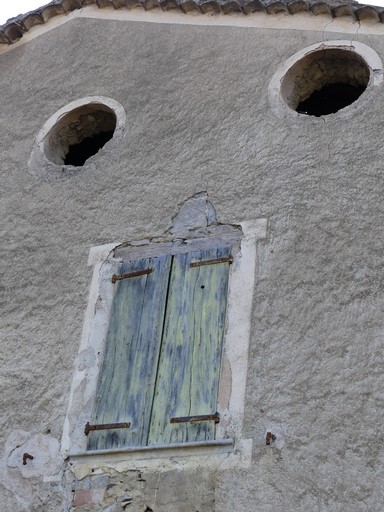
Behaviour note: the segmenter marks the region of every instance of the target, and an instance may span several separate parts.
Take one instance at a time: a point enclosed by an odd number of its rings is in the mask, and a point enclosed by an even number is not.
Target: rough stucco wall
[[[253,464],[250,469],[217,473],[208,479],[203,493],[212,507],[198,509],[226,512],[382,511],[383,492],[380,484],[383,464],[381,391],[383,311],[384,298],[382,288],[384,217],[381,132],[384,98],[380,91],[348,121],[336,115],[294,127],[271,114],[266,88],[278,65],[298,50],[323,39],[337,39],[337,34],[229,28],[159,25],[82,19],[72,21],[0,57],[2,176],[1,199],[2,235],[1,257],[3,326],[1,358],[0,439],[3,445],[15,429],[60,439],[90,280],[86,262],[89,246],[164,233],[182,201],[206,189],[222,223],[269,217],[268,240],[260,244],[248,381],[244,437],[254,438]],[[27,163],[37,131],[56,110],[73,100],[90,95],[110,96],[126,107],[127,125],[125,139],[111,142],[76,177],[50,184],[37,179],[28,172]],[[43,476],[34,476],[10,487],[12,476],[4,458],[1,467],[1,496],[9,510],[60,510],[65,484],[43,481]],[[284,449],[267,448],[262,437],[270,424],[281,425],[286,432]],[[355,36],[384,56],[384,41],[377,36]],[[194,511],[192,494],[178,511]]]

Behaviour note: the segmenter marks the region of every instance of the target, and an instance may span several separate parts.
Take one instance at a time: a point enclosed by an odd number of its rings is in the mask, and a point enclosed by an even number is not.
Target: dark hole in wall
[[[106,132],[102,132],[91,137],[84,138],[80,143],[74,144],[70,146],[64,160],[64,165],[82,166],[88,158],[95,154],[113,137],[114,131],[110,131]]]
[[[364,92],[366,86],[355,86],[348,84],[338,83],[324,85],[320,90],[314,91],[308,98],[298,104],[296,111],[302,114],[312,115],[317,117],[334,113],[356,101],[360,95]]]
[[[90,103],[70,111],[62,117],[57,122],[50,131],[44,141],[44,151],[47,158],[52,162],[58,165],[63,165],[82,166],[88,158],[95,154],[113,137],[117,123],[117,118],[115,112],[106,105]]]
[[[357,100],[369,84],[371,72],[369,66],[362,57],[353,51],[351,46],[351,50],[342,48],[330,48],[317,50],[309,53],[295,63],[287,72],[281,82],[281,94],[283,99],[290,108],[300,113],[315,116],[323,116],[335,113]]]

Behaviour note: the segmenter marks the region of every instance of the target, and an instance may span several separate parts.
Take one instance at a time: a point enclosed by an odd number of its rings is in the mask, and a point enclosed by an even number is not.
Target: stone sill
[[[171,457],[195,456],[211,454],[230,453],[234,450],[234,439],[224,439],[218,440],[198,442],[182,443],[166,445],[160,445],[99,450],[93,450],[70,453],[69,458],[74,461],[85,461],[89,462],[93,460],[99,460],[100,458],[112,460],[145,459],[156,459],[160,457]]]
[[[252,440],[240,440],[235,443],[234,439],[219,440],[168,445],[137,447],[104,450],[73,452],[68,455],[69,466],[77,478],[81,479],[89,475],[105,474],[111,472],[123,472],[131,470],[144,470],[152,472],[189,469],[196,469],[200,467],[208,467],[212,469],[227,469],[235,467],[248,467],[251,459]]]

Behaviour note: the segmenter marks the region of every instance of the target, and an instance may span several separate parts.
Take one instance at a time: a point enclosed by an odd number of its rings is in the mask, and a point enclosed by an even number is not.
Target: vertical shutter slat
[[[223,336],[224,332],[226,304],[229,270],[229,263],[222,263],[190,267],[191,262],[227,258],[230,253],[230,247],[223,247],[174,256],[171,272],[163,338],[156,384],[149,436],[149,444],[164,444],[182,442],[189,442],[214,439],[215,430],[214,422],[203,422],[175,424],[170,423],[171,417],[192,416],[211,414],[216,411]]]
[[[150,415],[152,405],[163,323],[171,256],[163,256],[156,258],[124,262],[119,269],[120,275],[142,270],[149,267],[153,269],[151,273],[124,279],[115,283],[115,291],[105,349],[97,386],[96,401],[92,423],[99,424],[127,422],[131,423],[130,429],[119,429],[90,432],[88,438],[88,449],[103,449],[130,446],[139,446],[147,444]]]

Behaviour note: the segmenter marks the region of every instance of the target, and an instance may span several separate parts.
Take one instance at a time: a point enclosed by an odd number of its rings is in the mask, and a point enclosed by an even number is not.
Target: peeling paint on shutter
[[[98,381],[94,414],[92,424],[101,424],[131,422],[130,428],[95,431],[89,432],[87,449],[101,449],[147,445],[148,432],[161,340],[171,257],[166,255],[157,258],[132,261],[123,263],[119,271],[121,275],[128,274],[151,268],[152,272],[123,279],[114,283],[115,291],[104,355]]]
[[[215,439],[215,422],[211,421],[171,424],[169,420],[173,417],[192,416],[212,414],[216,412],[222,348],[225,320],[229,267],[228,261],[212,264],[211,260],[229,258],[230,247],[210,249],[174,256],[172,265],[165,319],[164,330],[155,390],[148,445],[208,440]],[[210,261],[209,265],[190,267],[191,262]]]

